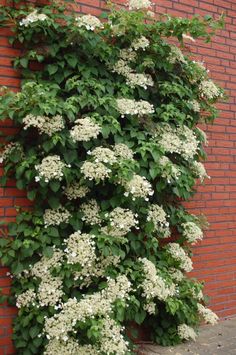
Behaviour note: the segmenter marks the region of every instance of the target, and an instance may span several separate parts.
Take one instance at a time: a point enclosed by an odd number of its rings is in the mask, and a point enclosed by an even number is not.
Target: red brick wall
[[[206,282],[206,291],[211,298],[210,302],[211,308],[215,310],[221,318],[228,316],[236,315],[236,182],[236,57],[236,0],[153,0],[157,12],[164,12],[181,17],[186,16],[211,14],[216,17],[224,12],[226,16],[226,25],[224,30],[220,31],[211,44],[205,44],[200,41],[190,47],[199,60],[204,60],[212,78],[225,87],[229,96],[228,102],[218,105],[222,113],[213,126],[206,127],[209,139],[207,168],[212,180],[207,181],[205,186],[198,187],[198,192],[192,202],[187,204],[192,213],[202,213],[206,215],[210,224],[210,229],[206,232],[204,241],[194,248],[194,258],[195,270],[192,275]],[[11,60],[18,52],[8,44],[7,38],[10,34],[9,29],[0,29],[0,85],[6,85],[15,91],[19,86],[19,75],[11,67]],[[6,220],[11,220],[15,214],[14,206],[27,206],[27,202],[24,198],[24,194],[16,190],[12,181],[6,189],[0,189],[0,216]],[[16,310],[3,305],[0,309],[0,355],[8,355],[14,352],[10,340],[11,328],[11,320]],[[84,0],[78,2],[78,12],[98,14],[106,2],[98,0]],[[6,268],[0,268],[0,285],[7,294],[10,282],[6,275]],[[1,128],[7,133],[13,130],[9,121]],[[5,0],[0,0],[0,4],[4,4]],[[127,1],[116,0],[119,3]]]

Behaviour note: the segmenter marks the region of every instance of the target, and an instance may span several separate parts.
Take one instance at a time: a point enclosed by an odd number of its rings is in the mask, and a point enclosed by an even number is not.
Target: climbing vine
[[[28,199],[34,202],[32,209],[19,211],[16,221],[8,225],[8,236],[0,238],[0,256],[3,264],[9,267],[13,279],[11,295],[7,301],[17,306],[19,311],[14,323],[14,344],[19,354],[87,354],[128,354],[136,350],[133,342],[138,324],[148,331],[152,340],[163,345],[177,344],[184,340],[195,339],[198,325],[202,320],[214,324],[218,317],[205,306],[205,298],[202,292],[203,285],[186,274],[192,270],[191,245],[203,238],[204,220],[187,212],[180,202],[193,196],[196,179],[203,181],[208,177],[204,167],[206,134],[196,125],[204,120],[209,123],[218,115],[214,104],[223,97],[223,90],[210,79],[203,63],[193,60],[194,56],[189,52],[187,43],[201,38],[207,42],[222,23],[222,19],[214,23],[210,16],[188,19],[154,14],[149,0],[130,0],[125,8],[110,4],[110,10],[99,18],[89,15],[80,15],[61,3],[39,6],[19,3],[15,8],[1,7],[1,26],[13,25],[14,35],[10,40],[11,44],[21,48],[21,54],[13,63],[22,73],[21,91],[16,93],[3,86],[0,99],[0,119],[9,117],[18,129],[14,137],[6,137],[1,153],[1,160],[4,164],[3,186],[9,178],[14,178],[18,189],[26,190]]]

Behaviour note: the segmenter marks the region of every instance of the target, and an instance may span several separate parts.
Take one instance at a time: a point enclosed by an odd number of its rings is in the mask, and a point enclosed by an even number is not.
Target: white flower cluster
[[[69,200],[71,200],[85,197],[90,191],[90,190],[87,186],[83,185],[80,184],[80,182],[76,182],[69,185],[65,188],[64,193]]]
[[[136,101],[135,100],[122,98],[123,99],[118,99],[116,100],[117,106],[117,108],[123,118],[126,115],[136,115],[140,117],[141,116],[151,114],[155,112],[154,107],[153,105],[148,102],[144,100]]]
[[[19,22],[19,25],[22,26],[27,27],[32,23],[40,21],[44,21],[48,19],[48,16],[44,14],[39,14],[37,10],[34,10],[33,12],[29,14]]]
[[[152,186],[145,177],[138,175],[135,174],[130,181],[126,182],[124,185],[126,191],[124,195],[127,197],[132,194],[132,200],[134,200],[137,198],[144,198],[146,202],[150,199],[148,198],[154,194],[152,187]]]
[[[182,52],[177,46],[171,45],[171,50],[169,55],[167,59],[171,64],[176,64],[174,63],[178,62],[186,63],[186,60],[183,53]]]
[[[191,327],[185,324],[180,324],[177,329],[179,337],[184,340],[193,340],[195,341],[197,337],[197,335],[194,329]]]
[[[163,208],[160,206],[156,204],[152,204],[154,205],[151,205],[148,212],[147,221],[150,222],[150,221],[153,223],[155,231],[158,232],[162,233],[165,237],[169,237],[170,235],[169,223],[167,220],[167,215]]]
[[[64,293],[63,294],[62,285],[62,280],[58,277],[52,277],[50,274],[45,277],[42,280],[40,284],[37,292],[39,303],[41,307],[48,306],[55,306],[61,299]]]
[[[119,143],[114,145],[114,149],[115,155],[119,158],[131,160],[133,159],[134,153],[128,146],[122,143]]]
[[[64,251],[65,251],[67,258],[68,265],[69,264],[76,264],[78,263],[83,267],[87,265],[89,268],[93,262],[96,261],[96,253],[95,242],[94,240],[95,236],[93,235],[87,234],[83,234],[82,235],[80,231],[78,231],[70,235],[68,239],[64,240],[66,247]]]
[[[89,117],[83,117],[85,118],[78,119],[75,121],[76,125],[70,130],[70,135],[72,139],[74,142],[83,141],[88,141],[93,138],[97,138],[97,137],[101,131],[101,127],[97,124]]]
[[[136,53],[131,49],[127,49],[129,50],[121,50],[120,54],[120,58],[113,67],[113,72],[115,72],[125,77],[127,85],[133,88],[137,86],[143,87],[145,90],[149,86],[153,86],[154,84],[153,80],[150,74],[140,73],[135,72],[129,65],[129,63],[133,61],[136,57]],[[142,38],[133,43],[133,45],[136,49],[137,50],[143,46],[143,50],[145,50],[147,43],[148,40],[144,41],[145,37]]]
[[[129,1],[128,5],[130,10],[134,10],[145,9],[151,7],[152,4],[150,0],[129,0]]]
[[[84,15],[76,18],[77,23],[78,27],[84,27],[88,30],[93,31],[96,29],[101,29],[103,28],[103,24],[102,23],[98,18],[89,14],[88,15]]]
[[[37,182],[44,178],[45,182],[48,182],[54,179],[58,180],[62,180],[63,174],[63,169],[67,167],[70,167],[70,165],[66,165],[63,161],[62,163],[60,156],[56,155],[46,156],[42,161],[41,164],[35,166],[36,171],[37,170],[38,174],[35,178],[36,183]]]
[[[37,262],[35,263],[31,269],[30,274],[31,275],[35,277],[43,279],[44,278],[48,277],[49,274],[51,269],[55,268],[61,265],[61,263],[63,256],[63,252],[60,250],[54,250],[52,257],[49,258],[44,256]]]
[[[105,217],[109,218],[109,226],[103,227],[101,231],[106,234],[115,237],[120,237],[124,236],[128,233],[130,232],[132,227],[138,228],[138,225],[137,214],[134,215],[132,211],[128,209],[124,209],[119,207],[117,207],[110,213],[105,215]]]
[[[169,271],[169,274],[171,278],[172,279],[177,282],[181,282],[184,278],[184,276],[182,272],[181,271],[181,270],[175,268],[171,268],[167,271]]]
[[[144,52],[148,46],[149,48],[150,42],[145,36],[141,36],[141,37],[136,39],[132,42],[131,47],[136,51],[140,49],[142,49]]]
[[[2,163],[12,154],[14,150],[18,150],[20,152],[22,159],[24,155],[22,146],[17,142],[13,142],[15,143],[10,143],[5,146],[3,151],[0,152],[0,163]]]
[[[122,330],[123,332],[124,328],[117,324],[114,320],[109,317],[106,317],[103,321],[103,323],[101,333],[101,340],[100,349],[101,353],[108,355],[116,354],[117,355],[124,355],[129,353],[128,345],[129,343],[125,340],[123,335],[122,334]]]
[[[178,179],[181,174],[178,167],[174,164],[172,162],[168,157],[164,156],[160,158],[159,162],[162,169],[161,174],[162,177],[166,179],[168,183],[170,183]]]
[[[57,207],[59,208],[53,209],[46,209],[43,216],[44,222],[44,224],[46,228],[51,225],[59,225],[62,223],[68,223],[68,222],[72,215],[71,216],[70,212],[63,207],[61,206]]]
[[[30,276],[36,277],[40,279],[40,281],[38,289],[35,293],[30,290],[26,291],[17,301],[18,307],[29,306],[32,302],[41,307],[48,306],[60,307],[61,299],[63,295],[62,284],[62,280],[58,277],[52,276],[50,270],[60,265],[63,256],[63,252],[59,250],[54,250],[53,256],[51,258],[43,257],[37,262],[25,276],[29,277]]]
[[[56,339],[51,340],[46,346],[46,348],[44,352],[44,355],[79,355],[93,355],[98,354],[97,350],[91,345],[81,345],[72,338],[67,337],[69,338],[65,341],[61,341]]]
[[[109,178],[112,171],[110,167],[115,163],[119,163],[120,159],[133,159],[133,151],[124,144],[120,143],[121,144],[115,144],[112,149],[103,147],[98,147],[91,151],[88,151],[88,155],[91,157],[92,161],[85,161],[82,166],[81,170],[85,177],[90,180],[103,180]],[[104,165],[108,163],[108,166]]]
[[[211,178],[208,175],[204,166],[201,162],[194,161],[192,164],[191,169],[193,172],[200,180],[202,183],[205,179],[206,178]]]
[[[78,272],[78,271],[74,273],[74,279],[77,280],[79,279],[81,283],[80,284],[80,288],[87,287],[92,283],[92,278],[95,277],[95,278],[104,277],[107,268],[112,265],[114,267],[119,264],[120,260],[120,256],[107,255],[109,256],[97,256],[96,261],[95,259],[90,262],[89,265],[87,264],[83,266],[82,270]]]
[[[31,114],[28,114],[27,116],[23,118],[24,129],[26,130],[30,127],[34,127],[38,129],[40,134],[44,133],[50,136],[51,136],[55,133],[60,131],[65,128],[64,121],[62,117],[63,116],[57,115],[52,117],[42,116],[35,116]]]
[[[202,240],[203,238],[203,233],[202,231],[195,223],[191,222],[186,222],[181,225],[183,229],[183,235],[189,243],[195,243],[199,240]]]
[[[201,110],[201,108],[200,103],[196,100],[192,100],[187,102],[192,106],[192,110],[195,112],[200,112]]]
[[[84,174],[85,178],[91,181],[92,180],[102,180],[102,181],[109,177],[112,170],[104,165],[103,163],[97,163],[86,161],[82,164],[81,171]]]
[[[101,222],[101,218],[99,214],[100,212],[100,208],[96,200],[94,199],[92,199],[87,202],[82,204],[80,208],[83,214],[82,220],[87,224],[90,225],[94,225],[98,224],[98,226]]]
[[[199,148],[197,139],[195,133],[190,129],[186,126],[178,127],[172,127],[166,123],[160,130],[160,135],[158,139],[158,142],[165,151],[169,153],[176,153],[182,155],[185,160],[193,159],[194,155],[196,155]]]
[[[164,301],[169,297],[176,295],[175,294],[175,287],[174,283],[168,285],[164,279],[160,276],[157,274],[157,270],[154,264],[149,260],[145,258],[141,259],[140,259],[143,264],[144,276],[145,277],[143,281],[141,286],[143,290],[143,292],[142,296],[145,297],[148,302],[153,302],[153,299],[156,298],[159,300]]]
[[[156,304],[153,302],[148,302],[148,303],[143,305],[143,309],[147,311],[147,313],[149,313],[151,315],[156,313]]]
[[[215,98],[221,97],[221,93],[220,89],[216,86],[212,80],[202,80],[199,86],[199,90],[201,97],[205,98],[208,100],[217,99]]]
[[[188,256],[182,247],[177,243],[169,243],[166,249],[173,259],[179,262],[181,269],[182,269],[186,272],[190,272],[193,268],[192,265],[192,261]]]
[[[26,291],[17,296],[16,302],[16,306],[17,308],[28,307],[30,304],[35,305],[37,296],[34,290],[30,289]]]
[[[217,323],[219,319],[217,315],[211,310],[203,306],[202,304],[198,303],[197,308],[198,308],[198,312],[203,318],[206,323],[213,325],[217,324]]]
[[[108,163],[111,165],[118,161],[117,160],[115,153],[110,148],[98,147],[91,152],[89,150],[88,155],[91,155],[94,159],[96,164],[97,163],[101,162],[104,163]]]
[[[56,314],[50,318],[46,318],[45,322],[44,331],[48,340],[52,340],[54,339],[68,341],[68,332],[73,332],[74,327],[78,321],[84,321],[87,319],[95,316],[106,317],[111,313],[113,303],[118,299],[125,300],[129,297],[129,293],[131,290],[131,284],[125,275],[121,275],[114,279],[108,279],[108,283],[107,288],[93,294],[86,295],[79,301],[75,298],[69,300],[63,304],[61,312]]]

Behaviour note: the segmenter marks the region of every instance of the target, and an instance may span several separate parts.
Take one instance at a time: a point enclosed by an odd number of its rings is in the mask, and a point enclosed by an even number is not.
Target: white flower
[[[145,258],[143,258],[139,260],[143,263],[144,279],[141,285],[143,292],[142,296],[145,297],[149,305],[149,302],[153,302],[153,299],[156,298],[159,300],[164,301],[169,297],[174,295],[175,293],[175,288],[174,283],[168,285],[166,281],[159,275],[158,276],[158,271],[153,263],[149,260]]]
[[[38,297],[39,303],[41,307],[50,306],[54,306],[61,301],[61,299],[64,293],[63,294],[62,285],[62,280],[58,277],[52,277],[51,275],[47,275],[47,277],[44,277],[39,285],[38,292]]]
[[[190,129],[186,126],[173,127],[168,124],[166,124],[160,128],[160,133],[157,133],[157,140],[160,145],[166,152],[171,153],[176,153],[182,155],[185,160],[193,159],[197,152],[199,148],[199,144],[195,133]]]
[[[144,36],[140,36],[142,37],[138,38],[132,42],[131,47],[136,51],[140,49],[142,49],[144,52],[149,45],[150,45],[150,41]]]
[[[111,165],[116,162],[117,162],[117,158],[115,154],[111,149],[102,147],[98,147],[93,150],[94,151],[87,153],[93,157],[96,163],[100,162],[104,163],[108,163]]]
[[[210,324],[213,325],[217,324],[217,323],[219,319],[217,315],[211,310],[203,306],[202,304],[198,303],[197,305],[199,314],[202,316],[205,322]]]
[[[85,161],[82,166],[81,169],[81,171],[88,180],[104,180],[107,178],[109,178],[111,171],[111,169],[107,168],[104,164],[99,162],[98,163],[88,162],[90,161]]]
[[[160,165],[162,169],[161,174],[162,177],[166,179],[168,183],[171,183],[173,181],[178,180],[178,179],[181,174],[179,169],[177,165],[173,164],[171,160],[167,157],[166,156],[162,156],[159,161]]]
[[[125,275],[121,275],[114,279],[108,279],[107,287],[101,291],[86,295],[78,302],[76,298],[70,299],[62,305],[62,309],[60,313],[56,314],[52,317],[45,320],[44,331],[48,339],[54,339],[61,340],[71,332],[72,332],[75,326],[78,321],[84,321],[88,318],[98,316],[106,318],[112,311],[113,303],[117,300],[125,300],[129,297],[129,293],[131,290],[131,284]]]
[[[196,100],[192,100],[187,102],[192,106],[192,110],[195,112],[199,112],[201,111],[201,107],[198,101]]]
[[[68,223],[68,222],[71,217],[71,213],[63,207],[61,206],[57,207],[59,208],[53,209],[46,209],[44,214],[43,216],[45,227],[47,227],[51,225],[59,225],[62,223]]]
[[[196,177],[199,178],[201,182],[203,182],[205,178],[211,178],[208,175],[204,166],[201,162],[194,161],[191,166],[191,169]]]
[[[94,31],[96,29],[102,29],[103,27],[103,25],[101,21],[96,17],[89,14],[90,15],[84,15],[76,18],[78,27],[84,27],[88,30]]]
[[[133,158],[134,152],[126,145],[122,143],[119,143],[114,145],[114,151],[115,155],[119,158],[132,160]]]
[[[182,224],[183,231],[183,235],[186,239],[187,241],[191,243],[195,243],[199,240],[202,240],[203,238],[203,233],[202,231],[195,223],[191,222],[187,222]]]
[[[33,303],[34,303],[37,297],[37,296],[34,290],[30,289],[26,291],[17,296],[16,303],[17,308],[28,307]]]
[[[197,335],[193,328],[185,324],[180,324],[177,329],[179,337],[184,340],[193,340],[195,341],[197,337]]]
[[[220,89],[216,86],[212,80],[202,80],[199,86],[199,90],[201,97],[205,98],[208,100],[216,99],[217,98],[222,96],[221,93]]]
[[[67,258],[68,265],[69,264],[74,264],[79,263],[82,267],[87,265],[91,265],[96,259],[95,246],[94,238],[96,237],[93,235],[87,234],[83,234],[82,235],[80,231],[78,231],[69,236],[69,237],[65,242],[66,247],[65,251]]]
[[[81,141],[88,141],[93,138],[93,139],[97,138],[97,137],[101,131],[101,127],[97,124],[93,122],[93,120],[89,117],[84,117],[86,118],[78,119],[75,121],[76,125],[70,130],[70,134],[74,142]]]
[[[62,180],[63,176],[63,171],[65,167],[70,167],[60,160],[60,156],[56,155],[52,155],[47,157],[46,157],[42,160],[41,164],[35,166],[36,171],[37,169],[38,175],[35,179],[37,181],[44,179],[46,183],[47,182],[54,179],[58,180]]]
[[[145,9],[151,7],[152,4],[151,1],[147,0],[129,0],[128,5],[130,10],[134,10]]]
[[[40,21],[44,21],[48,19],[48,16],[44,14],[39,14],[37,9],[31,13],[29,14],[18,23],[20,24],[18,25],[27,27],[32,23]]]
[[[23,118],[24,130],[25,128],[25,130],[32,126],[38,129],[40,134],[46,134],[50,136],[51,136],[55,133],[60,131],[65,128],[64,122],[62,116],[58,115],[52,117],[42,116],[35,116],[31,114],[30,114]]]
[[[132,227],[136,227],[136,229],[138,225],[138,221],[132,211],[128,209],[124,209],[119,207],[117,207],[108,215],[109,221],[109,226],[104,227],[100,230],[104,233],[111,236],[117,237],[124,236],[129,232],[130,232]]]
[[[143,198],[148,201],[150,196],[152,196],[154,193],[152,186],[145,177],[141,176],[135,174],[130,181],[126,182],[124,185],[126,191],[125,196],[129,196],[130,193],[133,197],[131,197],[135,200],[137,198]]]
[[[175,64],[176,62],[180,62],[185,64],[186,62],[186,60],[183,53],[182,52],[177,46],[173,45],[171,45],[171,48],[170,53],[167,59],[171,64]]]
[[[193,268],[191,259],[188,256],[184,250],[179,244],[175,243],[169,243],[166,248],[167,252],[170,254],[173,259],[179,262],[180,266],[180,268],[187,272],[190,272]]]
[[[86,224],[93,225],[100,224],[101,222],[101,218],[99,214],[100,212],[100,208],[98,204],[95,199],[92,199],[87,202],[82,204],[81,206],[81,210],[83,214],[82,220],[85,221]]]
[[[0,163],[2,163],[9,158],[9,157],[14,151],[18,151],[19,152],[22,159],[23,159],[24,155],[22,146],[17,142],[7,144],[4,148],[0,153]]]
[[[69,200],[71,200],[85,197],[90,191],[90,190],[87,186],[83,185],[82,186],[80,182],[74,182],[66,187],[64,193]]]
[[[123,117],[126,115],[134,115],[141,116],[151,114],[155,112],[154,110],[154,106],[148,102],[143,100],[137,101],[131,99],[127,99],[121,98],[123,99],[117,99],[116,101],[118,110],[122,116]]]
[[[147,221],[151,221],[154,225],[154,228],[156,232],[160,232],[162,234],[166,237],[170,236],[169,224],[166,217],[167,217],[166,213],[162,207],[156,204],[152,204],[154,205],[151,205],[148,212]]]

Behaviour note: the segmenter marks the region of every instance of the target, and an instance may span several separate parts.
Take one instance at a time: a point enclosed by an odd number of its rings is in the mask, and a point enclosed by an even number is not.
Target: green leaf
[[[48,202],[51,208],[54,209],[58,208],[60,204],[60,199],[58,197],[52,196],[50,198],[49,196]]]
[[[52,191],[57,192],[60,188],[60,182],[58,181],[50,181],[50,189],[51,187]]]
[[[58,65],[53,64],[49,64],[47,67],[47,69],[50,75],[51,75],[55,74],[58,70]]]

